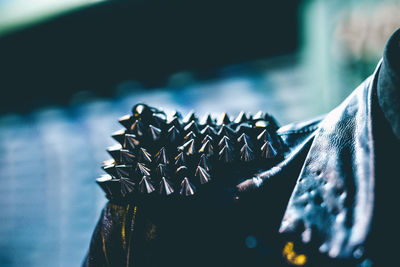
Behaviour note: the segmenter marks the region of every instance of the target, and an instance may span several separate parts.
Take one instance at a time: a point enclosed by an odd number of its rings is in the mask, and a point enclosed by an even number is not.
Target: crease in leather
[[[371,226],[374,200],[374,150],[373,146],[371,106],[372,90],[376,83],[376,74],[379,70],[380,63],[374,74],[363,83],[340,105],[326,116],[319,125],[293,192],[281,223],[280,232],[300,235],[303,242],[317,244],[320,252],[334,258],[358,258],[362,256]]]

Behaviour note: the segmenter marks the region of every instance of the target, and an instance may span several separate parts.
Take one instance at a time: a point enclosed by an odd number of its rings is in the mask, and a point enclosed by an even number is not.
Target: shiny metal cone
[[[252,143],[250,137],[246,134],[244,133],[243,132],[237,140],[237,142],[238,142],[243,145],[253,146],[252,145]]]
[[[135,188],[136,184],[131,180],[128,178],[124,178],[123,176],[120,180],[121,188],[121,194],[124,196],[129,193],[133,192]]]
[[[131,174],[132,168],[132,166],[130,165],[117,165],[116,167],[116,171],[119,178],[126,177],[124,178],[129,178]]]
[[[175,142],[179,141],[180,137],[180,132],[177,127],[173,125],[173,126],[170,127],[167,134],[167,137],[171,144],[172,143],[177,143]]]
[[[248,119],[244,111],[241,111],[235,119],[234,122],[235,124],[239,124],[247,121]]]
[[[161,130],[158,128],[152,125],[149,125],[149,131],[153,141],[156,141],[160,139],[161,134]]]
[[[152,161],[150,153],[144,148],[139,148],[138,153],[138,159],[143,162],[147,162],[150,163]]]
[[[167,125],[170,127],[174,126],[178,129],[181,129],[181,125],[179,119],[177,117],[173,117],[172,119],[167,122]]]
[[[155,171],[158,176],[161,177],[167,176],[167,169],[166,165],[162,164],[158,164]]]
[[[229,138],[233,138],[235,135],[234,130],[232,129],[228,126],[224,124],[223,124],[218,132],[218,136],[228,136]]]
[[[165,164],[165,165],[169,163],[165,147],[161,147],[161,149],[155,154],[154,159],[157,164]]]
[[[222,124],[228,125],[231,121],[228,115],[226,114],[228,113],[223,112],[225,113],[222,113],[217,122],[217,125],[224,125]]]
[[[242,148],[240,150],[240,157],[241,161],[249,162],[250,161],[254,160],[254,153],[252,149],[250,148],[248,144],[244,144]]]
[[[130,130],[131,132],[137,136],[143,136],[145,133],[145,129],[144,125],[141,121],[137,120],[131,125]]]
[[[196,121],[197,119],[194,112],[192,111],[191,111],[183,118],[182,122],[185,124],[187,124],[192,121]]]
[[[188,155],[194,155],[196,153],[196,149],[195,140],[193,139],[191,139],[177,149],[180,151],[181,151],[185,152]]]
[[[266,130],[268,129],[264,129],[257,137],[257,141],[258,140],[262,142],[270,142],[272,139],[268,131]]]
[[[205,142],[209,141],[212,142],[213,140],[213,138],[211,136],[207,135],[206,135],[201,142],[202,146]]]
[[[102,166],[102,169],[108,174],[114,177],[118,177],[117,170],[116,172],[115,164],[109,164],[111,165],[106,165]]]
[[[212,156],[214,153],[214,149],[210,141],[211,140],[207,140],[202,146],[199,151],[199,153],[203,153],[207,155],[208,156]]]
[[[232,162],[234,159],[233,153],[231,149],[227,146],[225,146],[220,150],[219,155],[219,160],[226,163]]]
[[[100,177],[96,179],[96,183],[101,187],[106,194],[111,195],[112,193],[110,189],[110,182],[112,181],[113,177],[111,175],[105,174]]]
[[[196,134],[194,132],[190,131],[184,138],[185,141],[192,139],[195,139],[196,138]]]
[[[137,138],[136,135],[132,134],[125,134],[125,138],[124,140],[123,147],[126,149],[134,150],[135,149],[139,146],[140,142]]]
[[[155,189],[150,180],[150,177],[148,176],[143,176],[142,179],[139,184],[139,190],[141,193],[145,193],[149,194],[155,191]]]
[[[137,161],[136,157],[133,152],[130,151],[125,149],[121,149],[120,152],[120,162],[124,164],[132,164],[136,162]]]
[[[265,118],[265,114],[260,110],[251,118],[254,120],[266,119]]]
[[[187,133],[191,131],[195,133],[196,134],[200,133],[199,132],[199,130],[195,121],[192,121],[184,127],[184,131]]]
[[[112,138],[113,138],[119,143],[122,145],[123,145],[125,137],[125,130],[123,129],[117,131],[112,134]]]
[[[210,176],[206,170],[200,166],[197,166],[195,174],[195,177],[198,177],[201,184],[203,184],[207,183],[211,180],[210,177]]]
[[[136,166],[135,170],[139,177],[146,176],[150,176],[150,169],[142,163],[138,162]]]
[[[111,155],[114,160],[119,161],[120,159],[120,151],[122,147],[120,146],[122,145],[114,145],[112,146],[107,148],[107,152]]]
[[[131,115],[128,114],[123,116],[118,119],[119,123],[127,129],[129,129],[132,124],[134,119],[133,118]]]
[[[185,152],[180,152],[175,158],[175,165],[178,166],[184,165],[186,162],[186,157],[184,153]]]
[[[217,134],[217,133],[212,126],[208,125],[206,125],[206,126],[202,131],[201,129],[201,134],[204,135],[216,136]]]
[[[226,146],[232,150],[233,148],[233,144],[229,137],[227,136],[223,136],[218,144],[219,147],[222,148],[225,146]]]
[[[182,178],[188,176],[189,172],[189,171],[188,167],[184,166],[179,166],[181,167],[177,168],[176,172],[175,172],[178,177]]]
[[[196,190],[196,188],[190,182],[187,177],[185,177],[182,182],[181,185],[180,194],[186,196],[190,196],[195,194]]]
[[[267,141],[267,142],[264,143],[261,148],[261,157],[267,159],[271,158],[275,158],[278,154],[276,150],[272,145],[271,143]]]
[[[160,183],[159,188],[159,192],[161,195],[165,195],[167,196],[173,193],[174,191],[174,190],[169,181],[164,177],[162,177]]]
[[[214,125],[214,121],[211,116],[210,114],[206,114],[206,116],[205,114],[200,122],[201,125]]]
[[[200,166],[208,172],[211,170],[211,165],[210,165],[208,157],[204,154],[202,154],[199,161],[198,166]]]

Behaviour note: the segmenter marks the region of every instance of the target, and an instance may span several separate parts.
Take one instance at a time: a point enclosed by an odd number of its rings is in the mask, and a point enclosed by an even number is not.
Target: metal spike
[[[200,166],[197,166],[196,172],[195,173],[195,177],[199,177],[199,180],[201,184],[204,184],[209,182],[210,180],[210,176],[206,170]]]
[[[242,148],[240,150],[240,159],[243,161],[248,162],[254,160],[254,155],[253,151],[249,146],[248,144],[244,144]]]
[[[114,177],[117,177],[118,176],[115,166],[115,164],[110,164],[108,165],[103,165],[102,168],[106,173]]]
[[[199,161],[198,166],[200,166],[208,172],[211,170],[211,166],[209,162],[208,157],[204,154],[202,154]]]
[[[144,125],[141,121],[137,120],[131,125],[130,130],[131,131],[137,136],[143,136],[144,134]]]
[[[182,119],[182,114],[178,111],[176,109],[172,116],[178,118],[178,119]]]
[[[138,157],[140,161],[146,162],[150,162],[152,161],[151,159],[151,155],[146,149],[141,147],[140,149],[139,147],[138,153]]]
[[[228,115],[226,114],[228,113],[223,112],[225,113],[222,113],[217,123],[217,125],[224,125],[222,124],[228,125],[231,121]]]
[[[158,164],[162,163],[160,164],[165,164],[165,165],[169,163],[169,162],[166,151],[165,147],[161,147],[161,149],[155,154],[154,158],[156,163]]]
[[[153,121],[155,125],[156,123],[156,126],[160,129],[164,128],[164,127],[166,124],[166,119],[165,114],[161,113],[156,113],[154,114],[153,115]]]
[[[192,121],[184,127],[184,131],[188,133],[189,132],[191,131],[195,133],[199,133],[199,131],[195,121]]]
[[[254,115],[252,119],[254,120],[258,120],[265,119],[265,115],[261,110],[259,111]]]
[[[123,129],[119,130],[113,133],[112,136],[116,141],[122,145],[124,142],[125,136],[124,138],[125,132],[125,131],[126,130]]]
[[[225,146],[230,147],[228,148],[233,149],[232,146],[233,148],[233,144],[232,142],[228,136],[223,136],[218,144],[219,147],[221,148]]]
[[[180,166],[185,164],[186,162],[186,157],[184,153],[185,152],[180,152],[175,158],[175,165]]]
[[[168,126],[170,127],[174,126],[179,129],[181,129],[181,125],[179,119],[180,118],[174,117],[172,119],[167,122]]]
[[[205,135],[216,136],[217,134],[213,127],[209,126],[211,125],[206,125],[206,126],[201,132],[202,135]]]
[[[132,134],[125,134],[125,138],[124,140],[123,147],[127,149],[134,150],[140,143],[136,136]]]
[[[121,149],[120,152],[120,162],[124,164],[131,164],[135,162],[136,162],[136,157],[133,153],[128,150],[124,149]]]
[[[166,165],[162,164],[158,164],[155,171],[158,176],[160,177],[167,176],[167,170]]]
[[[138,174],[140,177],[145,176],[150,176],[150,170],[147,166],[142,163],[138,162],[136,166],[135,170]]]
[[[184,137],[184,141],[185,140],[195,139],[196,138],[196,134],[193,132],[191,131]]]
[[[275,158],[278,154],[277,152],[270,142],[266,141],[261,148],[261,157],[266,158],[264,159]]]
[[[207,135],[206,135],[201,142],[202,146],[205,142],[209,141],[212,142],[213,140],[213,138],[211,136]]]
[[[182,121],[185,125],[186,124],[192,121],[196,121],[197,119],[195,115],[194,111],[190,111],[184,118]]]
[[[120,180],[121,190],[121,194],[124,196],[129,193],[133,192],[133,189],[134,191],[136,185],[135,182],[127,178],[122,177]]]
[[[107,195],[111,196],[112,194],[112,192],[110,188],[110,183],[113,179],[113,177],[111,175],[105,174],[100,177],[96,179],[96,183],[100,186]]]
[[[185,177],[182,182],[181,185],[180,194],[186,196],[190,196],[195,194],[196,190],[196,188],[190,182],[187,177]]]
[[[177,142],[180,138],[180,133],[177,127],[173,125],[173,126],[169,128],[168,133],[167,135],[170,142],[173,143]]]
[[[268,129],[264,129],[257,137],[257,140],[263,142],[270,142],[272,139],[268,131],[266,130]]]
[[[182,178],[187,176],[189,173],[189,169],[185,166],[179,166],[181,167],[177,168],[176,173],[177,176]]]
[[[119,145],[115,145],[107,148],[107,152],[112,156],[114,160],[119,161],[120,159],[120,150],[122,149],[121,145],[117,144]]]
[[[161,135],[161,130],[158,128],[152,125],[149,125],[149,130],[153,140],[154,141],[160,140],[159,139]]]
[[[208,156],[212,156],[214,153],[214,149],[210,141],[211,140],[207,140],[202,146],[199,151],[199,153],[203,153],[207,155]]]
[[[218,136],[225,136],[232,137],[234,136],[234,132],[233,129],[232,129],[228,126],[224,124],[223,124],[218,132]]]
[[[188,155],[194,155],[196,153],[195,140],[193,139],[191,139],[177,149],[184,152]]]
[[[250,137],[246,134],[244,133],[243,132],[237,140],[237,142],[242,143],[240,144],[245,144],[251,146],[252,146],[252,143]]]
[[[232,151],[228,146],[225,146],[220,150],[219,155],[219,160],[222,161],[226,163],[232,162],[234,159]]]
[[[156,190],[155,189],[150,180],[150,177],[148,176],[143,176],[140,182],[139,183],[139,190],[141,193],[145,193],[149,194]]]
[[[234,121],[234,123],[239,124],[247,121],[248,119],[245,113],[246,112],[241,111],[238,115]]]
[[[250,133],[253,131],[253,126],[248,123],[243,123],[239,124],[236,128],[236,133],[239,135],[243,133],[249,134]]]
[[[173,193],[174,191],[173,187],[171,185],[168,180],[164,177],[162,177],[160,183],[159,189],[159,193],[162,195],[166,195],[167,196]]]
[[[205,114],[200,123],[202,125],[214,125],[214,121],[211,116],[210,114]]]
[[[119,178],[125,177],[123,178],[129,178],[131,173],[132,166],[128,165],[116,165],[115,168],[116,166],[116,171]]]
[[[133,122],[133,119],[131,115],[128,114],[123,116],[118,119],[119,123],[127,129],[129,129]]]

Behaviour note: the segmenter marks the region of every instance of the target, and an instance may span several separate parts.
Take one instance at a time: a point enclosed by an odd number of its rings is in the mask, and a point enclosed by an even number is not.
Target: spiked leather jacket
[[[152,110],[144,105],[135,106],[133,115],[120,120],[127,130],[113,135],[123,146],[110,152],[114,159],[103,168],[110,174],[97,180],[110,200],[104,209],[93,236],[84,266],[323,266],[395,266],[399,229],[398,220],[394,213],[400,175],[398,171],[398,150],[400,146],[400,34],[398,30],[388,42],[383,59],[372,76],[368,78],[340,105],[324,117],[278,128],[271,116],[262,114],[246,117],[243,113],[233,122],[226,115],[217,123],[211,117],[200,123],[192,114],[185,120],[176,115],[172,120],[162,120],[158,127],[146,126],[145,109]],[[140,133],[142,128],[143,134],[165,143],[164,149],[140,148]],[[171,149],[175,128],[180,132],[181,144],[172,156],[165,152]],[[154,124],[160,115],[153,109],[150,113]],[[161,167],[174,165],[172,172]],[[139,180],[135,180],[135,174],[129,172],[140,172]],[[148,164],[142,164],[147,158]]]

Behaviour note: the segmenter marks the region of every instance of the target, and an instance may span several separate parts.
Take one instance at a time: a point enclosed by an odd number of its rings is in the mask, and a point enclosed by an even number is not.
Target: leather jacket
[[[279,128],[277,132],[287,148],[281,160],[249,179],[243,179],[234,186],[218,189],[218,194],[207,201],[175,202],[118,203],[110,201],[104,209],[93,235],[88,255],[83,266],[218,266],[336,266],[340,264],[347,266],[387,266],[396,262],[397,242],[399,236],[396,201],[400,175],[397,167],[400,144],[400,67],[400,31],[396,31],[388,42],[383,58],[372,75],[368,78],[341,104],[325,116],[307,122],[295,123]]]

